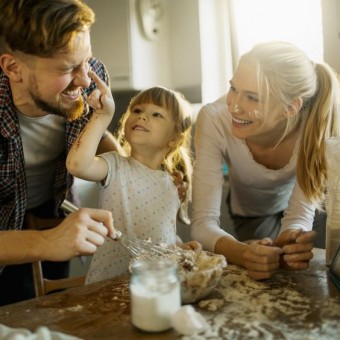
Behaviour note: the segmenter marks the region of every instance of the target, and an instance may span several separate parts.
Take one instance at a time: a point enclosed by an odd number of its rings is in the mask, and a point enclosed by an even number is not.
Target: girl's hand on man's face
[[[97,86],[97,89],[93,90],[89,96],[88,96],[87,100],[89,104],[97,113],[110,115],[111,118],[115,111],[115,103],[112,95],[111,90],[99,76],[94,72],[90,69],[89,74]]]

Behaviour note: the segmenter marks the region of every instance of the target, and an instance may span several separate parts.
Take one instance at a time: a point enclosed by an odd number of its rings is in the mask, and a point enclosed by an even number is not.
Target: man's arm
[[[114,231],[112,214],[106,210],[82,208],[78,211],[68,215],[60,225],[54,228],[41,231],[22,230],[4,231],[0,231],[0,265],[5,265],[27,263],[39,260],[60,261],[68,260],[75,256],[92,254],[96,251],[97,247],[103,244],[105,240],[104,236],[109,235],[114,237]]]

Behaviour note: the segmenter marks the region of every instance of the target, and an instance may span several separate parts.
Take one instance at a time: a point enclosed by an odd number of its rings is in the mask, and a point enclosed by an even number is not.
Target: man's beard
[[[41,110],[45,111],[47,113],[53,114],[64,118],[68,121],[71,121],[77,119],[83,114],[84,110],[84,99],[81,97],[76,101],[71,106],[67,108],[63,107],[59,104],[55,105],[49,103],[43,100],[36,95],[34,93],[30,92],[31,96],[34,101],[35,105]]]
[[[83,114],[85,105],[84,100],[82,96],[71,105],[67,109],[60,104],[52,104],[47,102],[40,98],[37,94],[32,91],[29,91],[30,95],[34,102],[37,107],[47,113],[56,115],[60,116],[64,118],[68,121],[72,121],[79,118]]]

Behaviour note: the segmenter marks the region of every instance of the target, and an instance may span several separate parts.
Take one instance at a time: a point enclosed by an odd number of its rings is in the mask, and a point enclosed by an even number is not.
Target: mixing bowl
[[[226,260],[224,256],[215,254],[205,251],[187,251],[185,256],[181,255],[178,259],[178,274],[181,284],[181,296],[182,304],[194,303],[204,298],[211,293],[218,283],[222,275],[223,271],[227,264]]]

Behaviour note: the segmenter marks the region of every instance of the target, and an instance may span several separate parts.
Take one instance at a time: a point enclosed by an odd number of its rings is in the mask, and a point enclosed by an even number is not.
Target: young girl
[[[110,89],[91,71],[90,76],[97,82],[98,89],[92,92],[88,99],[89,104],[95,109],[95,113],[70,150],[67,160],[67,168],[74,176],[87,180],[100,182],[102,187],[100,208],[112,211],[115,227],[128,236],[170,244],[176,244],[176,218],[181,206],[185,207],[190,197],[191,162],[189,150],[190,146],[191,112],[190,105],[180,94],[162,87],[154,87],[141,92],[132,99],[126,113],[122,118],[119,138],[128,156],[123,156],[117,152],[111,152],[96,156],[96,150],[101,138],[112,118],[115,107]],[[108,238],[103,246],[99,247],[92,260],[86,282],[91,283],[125,273],[128,269],[129,255],[126,249],[114,240]],[[168,174],[183,171],[189,187],[183,203],[181,204],[173,178]]]

